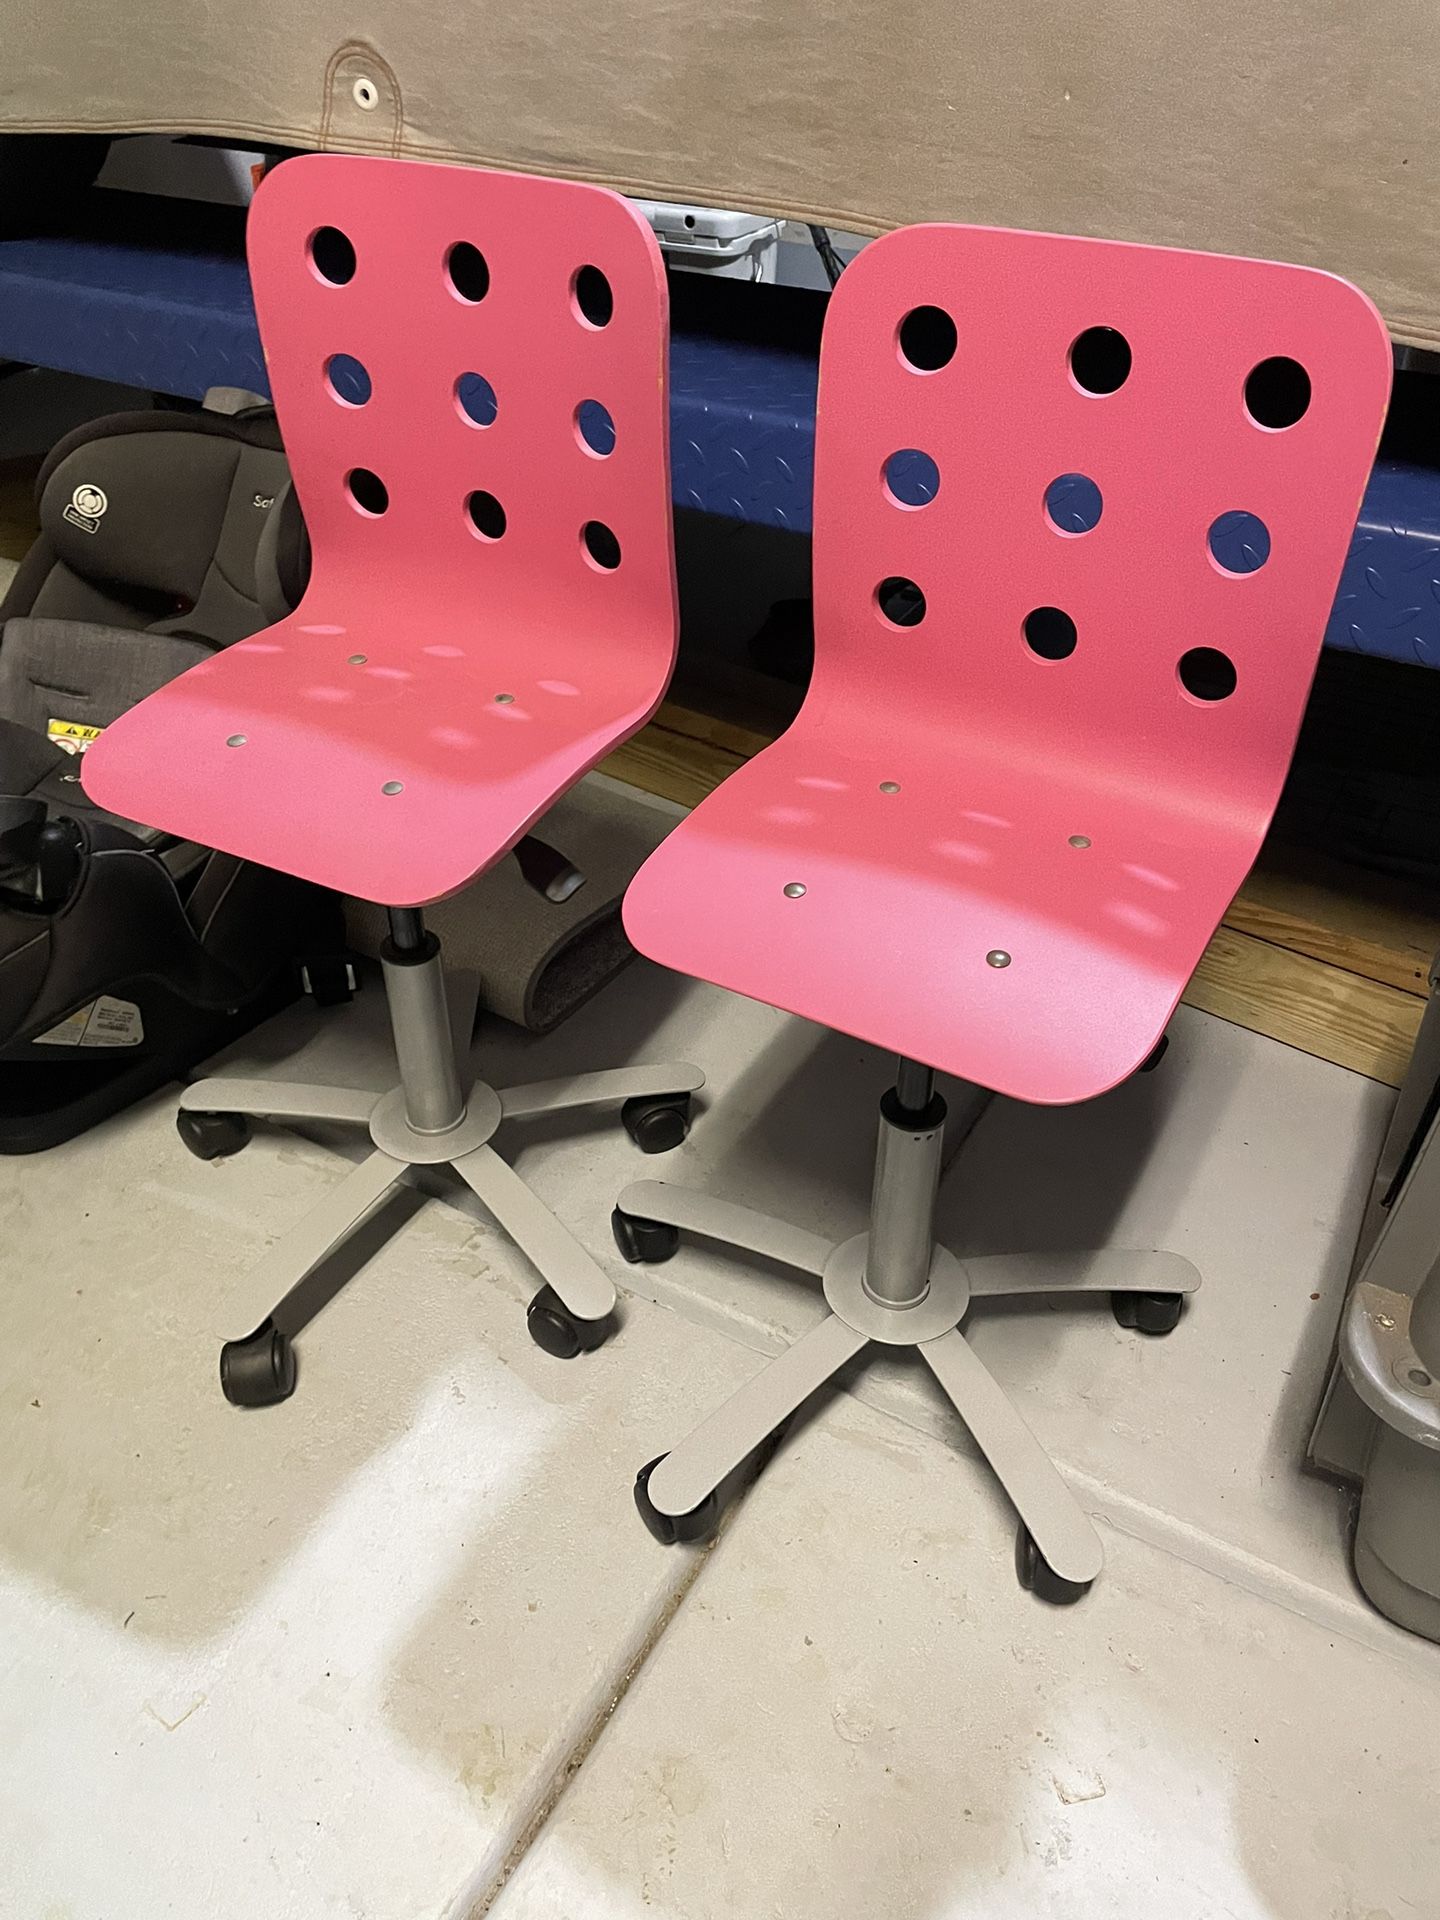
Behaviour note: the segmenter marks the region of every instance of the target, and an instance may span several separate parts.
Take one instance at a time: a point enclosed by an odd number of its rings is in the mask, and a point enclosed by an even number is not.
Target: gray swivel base
[[[818,1278],[830,1312],[750,1380],[673,1450],[642,1469],[636,1483],[636,1504],[649,1529],[664,1543],[707,1538],[718,1522],[723,1491],[813,1393],[871,1345],[916,1347],[999,1479],[1019,1515],[1017,1566],[1022,1583],[1049,1601],[1080,1599],[1101,1570],[1103,1554],[1095,1529],[1021,1416],[959,1329],[973,1298],[1105,1292],[1121,1324],[1155,1334],[1172,1331],[1200,1278],[1189,1261],[1171,1253],[1106,1250],[1072,1255],[1042,1254],[959,1259],[934,1243],[933,1219],[946,1110],[927,1071],[903,1061],[897,1087],[882,1101],[870,1231],[838,1245],[740,1206],[656,1181],[634,1183],[622,1194],[613,1222],[617,1245],[630,1261],[657,1262],[675,1252],[682,1230],[763,1256]]]
[[[615,1287],[597,1263],[489,1143],[502,1121],[620,1102],[627,1130],[644,1152],[659,1152],[678,1145],[688,1131],[690,1096],[703,1085],[703,1073],[683,1063],[595,1072],[497,1091],[481,1081],[462,1089],[437,939],[425,931],[418,912],[395,911],[382,960],[401,1083],[386,1093],[258,1080],[212,1078],[190,1085],[182,1094],[177,1128],[190,1150],[205,1159],[236,1151],[249,1137],[247,1117],[348,1124],[368,1131],[373,1149],[302,1220],[284,1234],[259,1265],[255,1283],[280,1298],[251,1336],[224,1344],[220,1362],[221,1388],[233,1405],[269,1405],[289,1397],[297,1380],[293,1338],[344,1282],[325,1279],[327,1257],[385,1200],[411,1167],[450,1165],[537,1268],[545,1283],[530,1304],[526,1325],[539,1346],[566,1359],[599,1346],[614,1327]],[[473,1021],[465,1016],[456,1023],[466,1037]]]

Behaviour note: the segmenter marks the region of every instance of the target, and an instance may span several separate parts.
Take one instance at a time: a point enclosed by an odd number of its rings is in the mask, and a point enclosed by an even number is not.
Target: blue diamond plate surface
[[[1103,510],[1103,497],[1095,482],[1083,474],[1066,473],[1051,482],[1044,496],[1046,510],[1055,526],[1065,532],[1076,535],[1091,531],[1099,523]]]
[[[213,384],[268,392],[236,217],[169,202],[165,225],[175,233],[174,243],[157,247],[150,238],[158,223],[151,203],[126,195],[105,195],[114,205],[100,232],[0,242],[0,355],[10,359],[197,399]]]
[[[197,399],[214,384],[268,392],[243,257],[239,215],[103,194],[104,213],[69,236],[0,241],[0,357]],[[672,475],[676,504],[803,533],[810,529],[817,368],[814,353],[807,348],[713,336],[681,319],[672,334]],[[1440,469],[1382,459],[1367,491],[1325,638],[1330,646],[1440,668]]]
[[[1218,564],[1231,573],[1245,575],[1258,571],[1269,558],[1271,543],[1268,528],[1256,515],[1242,510],[1231,510],[1220,515],[1210,527],[1208,541],[1211,553]]]
[[[814,357],[804,352],[676,331],[672,333],[671,356],[673,494],[677,504],[804,533],[810,527],[817,369]]]
[[[1440,668],[1440,470],[1381,459],[1371,476],[1327,631],[1327,644],[1357,652]]]

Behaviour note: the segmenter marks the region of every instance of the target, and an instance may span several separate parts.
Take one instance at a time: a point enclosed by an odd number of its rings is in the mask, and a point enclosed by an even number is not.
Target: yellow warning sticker
[[[81,755],[103,732],[102,727],[51,717],[47,722],[47,737],[65,751],[74,755]]]

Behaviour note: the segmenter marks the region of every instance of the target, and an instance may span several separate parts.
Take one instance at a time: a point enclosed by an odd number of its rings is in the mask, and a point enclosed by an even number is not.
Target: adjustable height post
[[[903,1057],[898,1061],[896,1086],[882,1098],[872,1199],[872,1212],[864,1282],[865,1292],[878,1302],[898,1309],[918,1305],[928,1294],[934,1241],[934,1210],[939,1177],[946,1105],[934,1091],[933,1071]]]
[[[897,1058],[894,1095],[898,1104],[908,1115],[925,1113],[934,1096],[934,1071],[918,1062],[902,1056]]]
[[[440,1134],[455,1128],[465,1116],[466,1108],[458,1073],[437,937],[426,930],[419,910],[389,909],[389,934],[380,952],[408,1122],[417,1133]]]

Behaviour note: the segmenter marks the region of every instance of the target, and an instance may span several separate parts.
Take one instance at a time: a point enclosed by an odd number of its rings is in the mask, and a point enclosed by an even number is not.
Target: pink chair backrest
[[[952,737],[1056,777],[1124,784],[1141,804],[1259,834],[1284,777],[1388,397],[1392,355],[1380,315],[1354,286],[1314,270],[1164,249],[938,224],[900,230],[869,246],[845,272],[830,306],[821,355],[814,540],[817,669],[807,712],[858,710],[880,728],[891,709],[932,731],[939,752]]]
[[[597,187],[501,173],[345,156],[311,156],[282,164],[264,182],[250,218],[249,260],[273,392],[314,554],[308,602],[332,621],[372,623],[402,600],[443,617],[529,636],[542,657],[547,634],[583,631],[587,651],[611,652],[662,683],[673,661],[676,624],[668,457],[667,312],[663,265],[650,227],[622,197]]]

